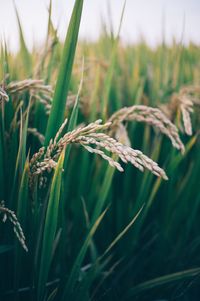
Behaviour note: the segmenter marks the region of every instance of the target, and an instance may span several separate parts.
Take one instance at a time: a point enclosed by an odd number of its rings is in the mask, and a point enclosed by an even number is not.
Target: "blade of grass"
[[[200,268],[193,268],[195,269],[191,269],[163,276],[144,282],[136,286],[129,290],[128,294],[126,295],[124,300],[127,300],[147,290],[155,288],[159,286],[160,286],[172,283],[172,284],[177,281],[182,281],[186,279],[197,277],[200,275]]]
[[[83,83],[84,67],[84,59],[83,57],[82,64],[82,71],[81,78],[79,86],[78,91],[75,102],[71,115],[69,121],[67,131],[72,131],[75,127],[77,123],[79,107],[80,95],[82,88]],[[70,152],[71,148],[71,145],[69,145],[66,150],[64,166],[64,170],[67,170],[67,166]]]
[[[63,53],[60,65],[59,72],[54,94],[53,101],[49,118],[46,131],[45,140],[45,145],[47,146],[51,138],[53,138],[57,132],[64,119],[64,115],[67,97],[71,75],[77,42],[80,23],[83,5],[83,0],[76,0],[70,22],[64,46]]]
[[[17,18],[18,25],[20,37],[20,57],[22,58],[23,62],[23,67],[26,72],[26,76],[31,76],[32,70],[32,63],[31,56],[26,45],[24,36],[21,23],[20,20],[16,5],[15,6],[15,1],[14,3],[16,16]]]
[[[11,199],[16,199],[12,197],[15,195],[17,187],[17,181],[18,175],[22,175],[24,170],[24,166],[26,161],[26,155],[27,137],[27,133],[29,117],[30,101],[28,106],[26,114],[26,118],[24,123],[23,125],[22,110],[20,110],[20,119],[21,117],[20,124],[19,145],[18,150],[16,161],[14,177],[13,182],[13,186],[11,192]]]
[[[96,203],[96,205],[93,212],[91,220],[91,225],[93,225],[95,221],[101,213],[102,210],[104,206],[110,189],[113,177],[115,170],[115,168],[108,166],[106,171],[103,183],[101,189],[99,193],[99,197]],[[116,159],[115,157],[114,159]]]
[[[119,241],[126,233],[135,222],[138,217],[143,209],[143,205],[142,207],[138,212],[133,218],[127,226],[122,230],[112,242],[104,252],[93,264],[91,268],[91,269],[87,275],[85,280],[83,281],[84,285],[83,287],[82,285],[82,294],[84,290],[85,292],[85,285],[89,285],[89,282],[91,286],[91,284],[97,276],[98,274],[102,269],[102,268],[106,263],[109,258],[105,260],[104,258],[110,251]],[[112,272],[113,268],[112,267],[110,272],[105,274],[105,278],[108,277],[111,272]],[[106,261],[101,264],[100,263],[103,259]],[[105,281],[104,277],[102,280]],[[87,212],[86,215],[87,217]],[[76,300],[78,300],[77,298]],[[89,286],[88,287],[89,289]]]
[[[105,83],[103,91],[101,106],[101,110],[103,118],[103,120],[106,120],[108,116],[107,117],[108,113],[107,111],[108,109],[108,105],[109,99],[112,83],[113,78],[116,66],[117,54],[117,50],[121,28],[125,10],[126,4],[126,0],[125,0],[123,6],[121,15],[120,20],[120,22],[117,35],[114,41],[111,58],[111,63],[106,76],[105,79]]]
[[[106,255],[107,255],[108,251],[109,253],[110,251],[118,242],[126,233],[135,222],[142,211],[144,207],[144,204],[137,213],[130,222],[117,236],[108,247],[100,258],[101,259]]]
[[[25,164],[24,170],[21,181],[18,199],[18,204],[17,213],[18,219],[21,225],[26,237],[27,232],[28,232],[26,228],[27,224],[28,208],[29,203],[28,200],[28,192],[29,172],[29,167],[28,158]],[[14,283],[14,287],[16,295],[15,294],[16,301],[18,297],[18,290],[20,282],[21,277],[23,273],[22,254],[23,256],[24,251],[21,246],[18,241],[16,241],[15,248],[15,254],[14,252],[15,260]]]
[[[64,159],[64,153],[62,153],[60,157],[53,177],[50,194],[45,221],[43,239],[41,254],[41,258],[37,288],[37,292],[38,300],[43,300],[44,295],[45,291],[45,288],[52,259],[52,248],[56,233],[58,213],[60,196],[62,172]]]
[[[74,290],[76,282],[78,279],[79,274],[81,266],[85,256],[91,240],[95,233],[98,227],[104,216],[107,211],[107,208],[98,218],[90,230],[88,234],[74,263],[64,290],[63,295],[61,301],[70,300],[71,295]]]
[[[66,210],[66,206],[68,199],[69,191],[69,185],[68,180],[70,176],[68,172],[68,163],[71,149],[71,145],[68,145],[68,146],[65,153],[64,167],[64,171],[62,181],[62,183],[63,181],[61,198],[62,198],[61,204],[62,208],[60,213],[61,215],[62,232],[61,237],[62,237],[61,242],[61,247],[63,256],[62,260],[64,261],[66,260],[65,256],[66,252],[66,247],[67,249],[65,237],[67,236],[67,229]],[[83,80],[84,64],[84,60],[83,58],[82,65],[82,71],[81,78],[78,91],[73,109],[70,117],[68,126],[67,131],[72,131],[75,127],[77,123],[79,107],[80,95],[82,88]],[[64,270],[67,268],[63,265],[62,269]],[[65,273],[65,271],[62,272]]]

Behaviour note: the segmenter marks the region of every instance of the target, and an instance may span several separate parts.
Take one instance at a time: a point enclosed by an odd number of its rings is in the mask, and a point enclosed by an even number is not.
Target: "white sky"
[[[161,41],[163,26],[163,15],[165,20],[165,36],[167,41],[171,42],[174,36],[180,41],[184,30],[183,41],[185,43],[192,41],[200,45],[200,0],[127,0],[127,2],[121,34],[122,40],[130,42],[137,42],[141,35],[145,37],[148,43],[153,46]],[[85,0],[80,32],[80,37],[88,39],[96,39],[100,31],[102,18],[108,22],[108,16],[111,16],[115,32],[117,30],[124,0]],[[49,0],[15,0],[23,27],[25,37],[29,48],[35,43],[41,43],[44,39],[47,28],[47,20],[48,16],[47,11]],[[13,4],[13,0],[0,0],[0,37],[4,36],[12,50],[16,51],[18,47],[18,32],[16,18]],[[59,36],[64,39],[73,5],[76,0],[53,0],[53,20],[55,25],[59,23]],[[108,11],[108,3],[111,9],[111,15]]]

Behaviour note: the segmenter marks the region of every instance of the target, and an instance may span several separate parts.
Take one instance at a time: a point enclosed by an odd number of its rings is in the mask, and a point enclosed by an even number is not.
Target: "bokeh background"
[[[194,0],[127,0],[126,9],[121,33],[121,37],[124,42],[128,42],[135,43],[143,37],[145,38],[149,45],[153,47],[160,43],[164,34],[166,42],[171,43],[173,38],[185,44],[191,41],[200,45],[200,35],[198,29],[200,26],[200,0]],[[86,0],[84,4],[84,8],[80,31],[80,36],[82,39],[93,40],[97,39],[100,33],[102,26],[102,21],[108,24],[112,22],[113,29],[116,31],[118,26],[124,0]],[[49,0],[14,0],[19,13],[24,32],[25,37],[29,48],[37,44],[41,44],[45,37],[47,26]],[[19,42],[18,40],[16,15],[14,9],[13,0],[0,0],[0,36],[5,38],[9,43],[11,51],[17,51]],[[54,24],[58,29],[59,37],[63,40],[65,36],[66,29],[74,2],[73,0],[53,0],[53,20]]]

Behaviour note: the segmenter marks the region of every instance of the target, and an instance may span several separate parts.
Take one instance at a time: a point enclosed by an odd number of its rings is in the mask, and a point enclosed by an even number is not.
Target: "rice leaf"
[[[28,158],[25,164],[23,173],[20,186],[18,198],[18,202],[17,207],[18,205],[17,212],[17,216],[21,226],[24,232],[26,238],[27,230],[27,220],[29,204],[28,199],[28,193],[29,169],[29,165]],[[19,287],[21,276],[23,273],[23,268],[19,268],[23,266],[22,256],[24,252],[24,251],[21,246],[18,241],[16,241],[15,248],[15,254],[14,252],[15,260],[14,286],[17,295],[17,292]]]
[[[45,145],[47,146],[51,138],[53,138],[58,130],[64,119],[64,115],[67,97],[69,86],[72,70],[76,47],[81,17],[83,4],[83,0],[76,0],[70,22],[65,42],[61,61],[60,65],[59,72],[54,95],[50,114],[47,126],[45,138]]]
[[[101,106],[102,116],[105,121],[108,115],[107,109],[108,110],[109,99],[111,90],[112,82],[116,66],[117,58],[117,49],[119,41],[119,37],[121,29],[123,19],[126,5],[126,0],[125,0],[123,6],[120,19],[120,22],[117,35],[114,41],[113,46],[110,66],[106,75],[104,88],[103,91]]]
[[[200,268],[193,268],[195,269],[191,269],[182,271],[167,275],[156,278],[142,283],[130,289],[126,296],[124,300],[132,300],[132,297],[138,295],[143,292],[157,287],[160,286],[168,284],[173,284],[174,282],[181,281],[192,278],[197,277],[199,277],[200,273]]]
[[[77,92],[75,103],[70,117],[67,129],[67,131],[72,131],[75,127],[77,123],[79,107],[80,95],[82,89],[83,81],[84,63],[84,59],[83,57],[82,66],[82,71],[81,78],[78,90],[78,94]],[[64,166],[64,170],[67,170],[67,166],[70,152],[71,148],[71,145],[69,145],[66,150]]]
[[[74,263],[67,282],[63,292],[62,299],[60,300],[64,301],[71,297],[72,292],[73,293],[75,286],[76,282],[78,279],[80,271],[81,266],[85,256],[91,240],[95,233],[107,210],[107,208],[98,218],[95,222],[93,226],[91,228],[79,252]]]
[[[144,206],[144,204],[137,213],[130,222],[117,236],[108,247],[104,252],[102,256],[100,258],[102,259],[118,242],[126,233],[135,222],[142,211]]]
[[[96,203],[92,216],[91,221],[91,225],[93,225],[93,224],[98,217],[101,213],[102,210],[104,206],[110,189],[113,177],[115,170],[114,168],[108,165],[107,168],[104,178],[104,180],[99,193],[99,196]]]
[[[31,76],[32,70],[32,63],[31,56],[26,45],[24,36],[21,23],[17,9],[16,4],[15,7],[15,11],[17,19],[19,31],[20,37],[20,55],[23,61],[24,70],[26,71],[26,76]]]
[[[41,256],[40,266],[38,280],[37,288],[37,292],[38,300],[42,300],[44,296],[46,283],[48,278],[49,269],[52,261],[52,250],[53,244],[55,237],[57,225],[58,213],[60,196],[61,186],[61,181],[62,173],[64,158],[64,153],[62,153],[60,157],[53,177],[49,199],[46,215],[44,229],[42,245]]]

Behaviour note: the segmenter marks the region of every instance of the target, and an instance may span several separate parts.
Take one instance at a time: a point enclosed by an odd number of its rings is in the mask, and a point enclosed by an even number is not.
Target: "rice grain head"
[[[0,203],[0,214],[3,214],[2,222],[3,220],[4,224],[7,220],[8,219],[13,225],[13,230],[21,245],[26,252],[28,252],[28,249],[26,245],[26,241],[25,236],[23,232],[22,228],[14,212],[14,211],[11,210],[5,207],[5,203],[6,202],[2,201]]]
[[[72,131],[68,132],[59,139],[57,138],[60,136],[67,121],[65,120],[58,131],[54,140],[51,140],[46,150],[42,148],[33,156],[30,162],[30,170],[32,176],[36,175],[40,175],[47,171],[49,172],[56,167],[58,159],[61,153],[66,146],[70,144],[77,144],[82,146],[88,151],[99,155],[105,160],[112,166],[116,168],[122,172],[123,170],[122,166],[114,159],[112,155],[119,157],[124,163],[130,163],[141,171],[147,169],[157,176],[162,178],[166,180],[168,179],[164,170],[159,167],[158,164],[146,156],[140,151],[132,149],[130,146],[121,143],[103,132],[107,130],[111,127],[111,122],[104,123],[103,125],[101,120],[98,120],[85,126],[82,125]],[[106,153],[109,152],[109,155]]]
[[[136,105],[129,107],[125,107],[119,110],[111,116],[109,120],[113,123],[112,124],[110,132],[112,134],[116,131],[122,122],[127,121],[131,121],[144,122],[150,125],[154,126],[162,133],[168,137],[171,141],[173,146],[177,149],[184,153],[184,148],[185,150],[183,143],[182,143],[178,133],[178,130],[174,124],[164,115],[162,111],[157,108],[154,108],[142,105]]]

